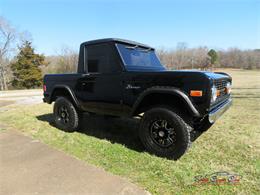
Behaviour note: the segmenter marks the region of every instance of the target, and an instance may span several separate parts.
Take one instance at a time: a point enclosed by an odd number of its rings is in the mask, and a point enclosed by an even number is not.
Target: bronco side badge
[[[127,84],[126,89],[140,89],[142,87],[138,86],[132,86],[131,84]]]

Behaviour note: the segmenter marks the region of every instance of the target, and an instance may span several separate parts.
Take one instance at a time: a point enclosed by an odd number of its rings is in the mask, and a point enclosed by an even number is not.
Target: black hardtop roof
[[[116,38],[106,38],[104,39],[100,39],[88,41],[82,43],[81,45],[89,45],[103,43],[110,42],[114,42],[126,44],[141,46],[142,47],[154,49],[155,48],[153,48],[148,45],[147,45],[133,41],[128,40],[124,39]]]

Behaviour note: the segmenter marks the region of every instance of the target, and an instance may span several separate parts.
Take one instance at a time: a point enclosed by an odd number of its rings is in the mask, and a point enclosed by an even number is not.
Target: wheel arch
[[[178,89],[173,87],[153,87],[146,90],[139,96],[134,105],[133,108],[131,115],[133,116],[138,115],[138,114],[143,112],[150,107],[156,105],[166,105],[174,107],[179,107],[180,109],[183,105],[184,106],[190,115],[194,117],[198,117],[200,116],[199,112],[195,107],[189,98],[185,93]]]
[[[51,93],[50,102],[51,103],[55,101],[58,97],[67,97],[74,105],[75,106],[78,108],[80,108],[80,105],[74,93],[69,86],[65,85],[55,85]]]

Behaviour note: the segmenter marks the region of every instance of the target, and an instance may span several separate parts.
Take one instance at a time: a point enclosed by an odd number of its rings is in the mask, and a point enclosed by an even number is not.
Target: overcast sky
[[[5,17],[14,27],[21,31],[27,30],[31,33],[33,40],[33,44],[36,48],[38,52],[43,53],[48,55],[55,54],[57,49],[60,49],[62,45],[68,45],[77,50],[80,43],[88,40],[102,38],[115,37],[129,39],[148,44],[155,47],[175,48],[178,42],[186,42],[188,47],[207,46],[211,48],[222,49],[226,49],[232,47],[237,47],[243,49],[253,49],[260,48],[260,0],[175,0],[100,0],[5,0],[0,0],[0,15]]]

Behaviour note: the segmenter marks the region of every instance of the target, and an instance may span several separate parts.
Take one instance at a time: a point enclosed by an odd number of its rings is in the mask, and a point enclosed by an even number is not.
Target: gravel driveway
[[[149,195],[150,193],[133,184],[125,179],[108,173],[101,169],[84,163],[62,152],[56,150],[38,141],[23,135],[17,130],[12,130],[0,123],[0,128],[5,129],[0,132],[0,194],[80,194],[106,194],[110,195],[115,194],[126,195],[130,194],[137,195]],[[0,112],[4,112],[11,109],[16,109],[15,105],[29,105],[42,103],[42,90],[16,90],[12,91],[0,91]]]
[[[42,103],[43,93],[41,89],[36,89],[34,90],[16,90],[4,91],[0,91],[0,112],[5,111],[10,109],[12,108],[7,106],[13,105],[17,105],[15,104],[22,105],[26,105],[37,104]]]

